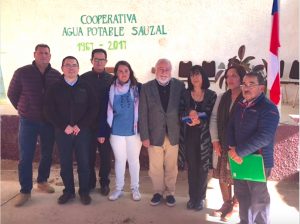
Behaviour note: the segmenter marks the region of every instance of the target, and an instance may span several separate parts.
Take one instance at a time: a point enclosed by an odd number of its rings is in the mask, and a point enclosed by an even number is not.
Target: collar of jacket
[[[264,93],[261,93],[258,97],[253,100],[249,102],[247,102],[244,98],[241,102],[240,100],[240,105],[244,108],[254,107],[252,106],[254,106],[264,98]]]

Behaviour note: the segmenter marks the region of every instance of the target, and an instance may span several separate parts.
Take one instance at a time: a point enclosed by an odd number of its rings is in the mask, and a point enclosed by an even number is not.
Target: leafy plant
[[[243,45],[239,47],[238,52],[238,56],[235,56],[233,57],[228,60],[227,68],[228,68],[234,65],[239,65],[244,67],[247,72],[254,71],[259,72],[263,72],[263,69],[268,67],[266,65],[267,62],[263,59],[262,58],[264,65],[260,64],[253,67],[251,67],[250,61],[256,58],[253,56],[249,56],[245,57],[245,52],[246,48],[245,45]],[[215,78],[216,83],[219,79],[219,87],[222,88],[225,78],[225,72],[224,72],[226,69],[225,65],[222,61],[218,67],[219,71],[217,73],[215,77]]]

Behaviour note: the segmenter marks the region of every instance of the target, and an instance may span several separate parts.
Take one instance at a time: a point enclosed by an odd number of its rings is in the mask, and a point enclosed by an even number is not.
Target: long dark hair
[[[130,86],[136,86],[138,82],[137,81],[137,80],[134,75],[134,73],[130,65],[127,61],[122,60],[117,62],[114,68],[114,78],[113,76],[114,83],[117,78],[118,78],[117,74],[118,68],[120,65],[124,65],[124,66],[128,67],[129,71],[130,71],[130,75],[129,78],[131,82]]]

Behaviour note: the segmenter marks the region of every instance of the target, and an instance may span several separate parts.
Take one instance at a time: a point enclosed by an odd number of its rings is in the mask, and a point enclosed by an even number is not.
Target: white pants
[[[126,165],[126,161],[128,161],[130,177],[131,179],[131,189],[139,187],[139,177],[140,165],[139,158],[141,147],[141,143],[139,134],[131,136],[124,136],[110,135],[110,142],[114,153],[115,161],[116,186],[116,190],[123,190],[124,184]]]

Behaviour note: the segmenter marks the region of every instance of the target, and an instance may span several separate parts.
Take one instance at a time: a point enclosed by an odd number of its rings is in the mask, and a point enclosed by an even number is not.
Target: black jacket
[[[94,108],[96,104],[96,99],[94,94],[90,87],[87,83],[83,81],[78,78],[77,82],[72,86],[66,83],[63,76],[60,81],[59,81],[49,88],[46,94],[45,113],[50,122],[57,128],[58,128],[64,131],[68,124],[72,126],[76,125],[80,128],[89,128],[96,116],[97,112]]]
[[[98,128],[99,123],[102,116],[105,116],[106,112],[105,108],[104,108],[100,105],[104,105],[103,101],[105,101],[105,98],[108,93],[110,85],[112,84],[113,77],[114,76],[106,72],[98,73],[93,70],[80,75],[80,79],[88,83],[93,91],[96,97],[96,104],[98,105],[95,105],[94,109],[97,110],[97,115],[92,123],[91,127],[96,131]]]

